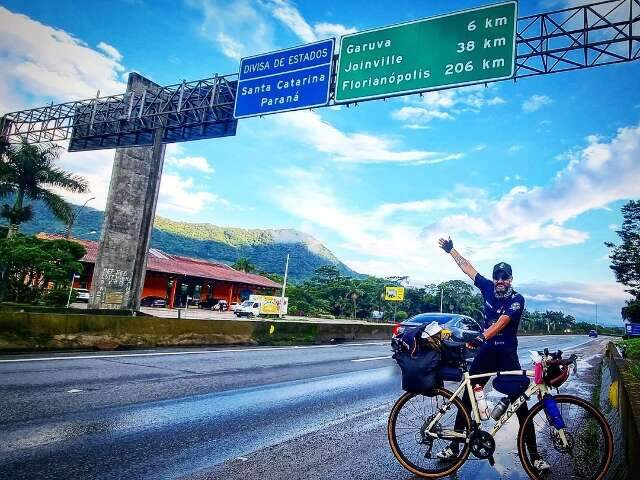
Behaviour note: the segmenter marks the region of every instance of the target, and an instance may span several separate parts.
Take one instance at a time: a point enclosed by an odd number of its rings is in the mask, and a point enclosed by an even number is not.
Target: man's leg
[[[529,453],[530,457],[532,461],[539,459],[540,457],[538,453],[535,431],[531,422],[524,431],[525,444]],[[521,366],[517,354],[517,349],[504,356],[505,360],[501,369],[506,370],[520,370]],[[522,425],[529,411],[526,401],[516,412],[520,426]]]
[[[476,355],[469,369],[469,374],[474,375],[492,372],[494,361],[492,352],[487,349],[480,349]],[[458,432],[463,432],[465,427],[464,414],[463,412],[459,410],[456,415],[454,426],[454,430]],[[467,389],[465,389],[463,395],[462,401],[467,412],[471,413],[471,403]],[[472,386],[479,384],[484,387],[488,381],[489,377],[477,379],[472,380]],[[457,454],[459,450],[459,442],[453,441],[450,446],[453,452]]]

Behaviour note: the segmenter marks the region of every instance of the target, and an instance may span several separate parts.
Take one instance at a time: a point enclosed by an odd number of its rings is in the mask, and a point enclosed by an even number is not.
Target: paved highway
[[[101,353],[6,356],[0,358],[0,477],[15,479],[121,478],[242,479],[249,477],[281,479],[365,479],[413,478],[393,459],[386,441],[385,424],[390,407],[401,393],[399,373],[386,342],[319,346],[170,350]],[[495,471],[485,462],[471,461],[459,472],[459,478],[470,478],[482,472],[483,478],[523,475],[518,463],[512,434],[517,423],[514,419],[511,431],[500,431],[497,443],[505,453],[499,456]],[[523,337],[519,345],[524,367],[529,348],[574,349],[586,355],[598,352],[604,340],[592,340],[583,336]]]

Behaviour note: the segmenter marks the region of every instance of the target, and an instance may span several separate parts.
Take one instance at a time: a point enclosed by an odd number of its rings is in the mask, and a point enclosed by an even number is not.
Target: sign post
[[[334,38],[323,41],[251,57],[246,57],[241,60],[234,112],[235,119],[328,105],[334,46]]]
[[[515,72],[517,2],[512,0],[502,3],[347,35],[342,36],[335,92],[335,103],[347,103],[357,101],[511,78]]]

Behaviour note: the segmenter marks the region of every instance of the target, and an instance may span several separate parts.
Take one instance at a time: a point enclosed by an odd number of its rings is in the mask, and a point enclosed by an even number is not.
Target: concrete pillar
[[[133,147],[116,149],[115,157],[98,253],[93,275],[89,308],[138,310],[146,271],[146,261],[155,213],[163,165],[165,148],[162,142],[163,130],[156,130],[154,145],[147,147]],[[148,95],[160,86],[135,73],[130,73],[127,90],[141,96],[146,89]]]

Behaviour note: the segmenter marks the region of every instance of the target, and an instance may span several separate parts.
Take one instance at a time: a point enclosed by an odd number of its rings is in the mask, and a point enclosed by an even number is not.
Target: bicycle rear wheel
[[[387,428],[388,438],[392,452],[401,465],[415,475],[424,478],[438,478],[451,474],[461,467],[468,457],[470,450],[469,444],[463,441],[458,443],[459,453],[449,460],[439,460],[435,455],[451,444],[451,439],[437,438],[433,439],[424,433],[429,422],[452,395],[452,392],[442,388],[434,389],[434,396],[427,396],[419,394],[405,393],[395,403],[390,413]],[[461,433],[469,434],[471,427],[471,421],[469,415],[460,399],[455,397],[434,429],[436,432],[453,431],[456,416],[458,411],[462,411],[464,418],[464,426]]]
[[[522,465],[530,477],[536,479],[581,479],[598,480],[602,479],[610,467],[613,451],[613,437],[609,426],[605,419],[595,407],[581,398],[569,395],[554,396],[566,427],[564,431],[569,446],[565,447],[559,435],[550,423],[545,412],[543,402],[539,402],[533,406],[520,428],[518,436],[518,452]],[[524,433],[528,425],[533,425],[539,455],[551,466],[549,471],[541,473],[536,470],[529,454],[526,450],[526,441]]]

